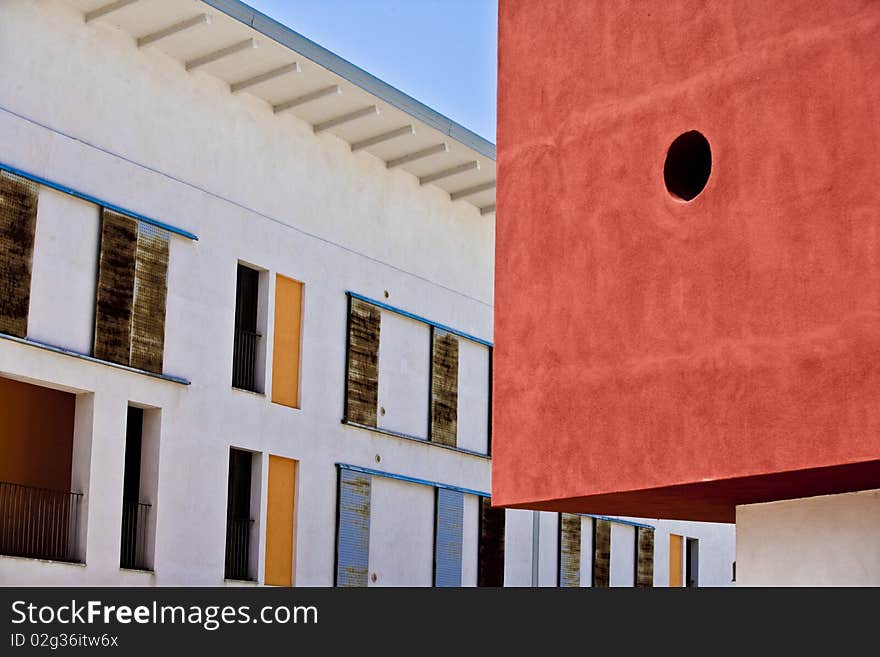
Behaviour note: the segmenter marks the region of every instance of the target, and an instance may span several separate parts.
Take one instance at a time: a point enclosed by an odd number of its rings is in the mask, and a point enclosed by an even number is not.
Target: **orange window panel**
[[[303,283],[280,275],[276,275],[272,392],[272,402],[299,409],[301,331]]]
[[[669,587],[683,587],[682,570],[683,555],[682,551],[683,541],[682,536],[678,535],[670,534],[669,539]]]
[[[296,461],[270,454],[269,459],[267,505],[265,580],[265,585],[284,586],[291,586],[293,582],[294,520],[295,504]]]

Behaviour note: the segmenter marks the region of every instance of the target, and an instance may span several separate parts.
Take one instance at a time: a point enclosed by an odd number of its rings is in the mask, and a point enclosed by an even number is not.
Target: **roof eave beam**
[[[257,47],[257,41],[253,38],[249,38],[242,41],[220,49],[186,62],[185,67],[186,71],[191,71],[243,51],[253,49]]]
[[[482,215],[484,215],[494,213],[496,208],[495,204],[485,206],[479,208],[481,216]]]
[[[335,127],[355,121],[370,116],[374,116],[379,114],[379,108],[375,105],[371,105],[340,116],[335,117],[313,125],[313,132],[317,134]]]
[[[153,33],[142,36],[137,39],[137,45],[139,48],[147,46],[169,37],[201,25],[209,25],[211,22],[211,17],[207,14],[203,13],[164,28]]]
[[[251,87],[277,78],[292,73],[298,73],[302,71],[298,62],[293,62],[241,81],[231,84],[229,89],[233,94]]]
[[[413,125],[406,125],[390,131],[370,137],[360,141],[351,144],[351,151],[354,152],[392,140],[403,136],[407,136],[415,134],[415,130]]]
[[[444,143],[440,143],[387,161],[386,164],[387,169],[392,169],[405,164],[439,154],[449,152],[448,144]]]
[[[422,186],[450,177],[473,170],[479,170],[480,166],[478,161],[472,161],[419,177],[419,181]]]
[[[450,200],[455,201],[475,194],[493,189],[496,187],[496,180],[490,181],[476,185],[450,193]]]
[[[124,8],[138,1],[139,0],[119,0],[107,4],[85,13],[84,18],[85,22],[87,23]]]
[[[324,97],[341,93],[341,87],[338,85],[331,85],[331,86],[319,89],[289,100],[285,101],[273,106],[273,111],[277,114],[312,101],[320,99]]]

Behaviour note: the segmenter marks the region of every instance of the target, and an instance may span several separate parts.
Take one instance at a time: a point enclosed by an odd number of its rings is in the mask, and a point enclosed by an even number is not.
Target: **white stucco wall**
[[[489,386],[489,351],[487,347],[462,338],[459,342],[459,383],[457,429],[457,443],[459,447],[486,454],[488,446]]]
[[[433,577],[434,523],[434,505],[435,493],[432,488],[374,476],[371,486],[371,510],[369,568],[371,586],[432,586]]]
[[[378,364],[378,399],[379,413],[377,417],[377,425],[382,428],[426,439],[428,430],[431,346],[429,325],[384,310],[381,315],[380,342]]]
[[[94,205],[46,187],[41,187],[38,199],[38,215],[35,234],[31,286],[31,296],[35,299],[29,314],[28,335],[36,340],[88,354],[92,345],[95,291],[97,278],[97,259],[100,234],[99,209]],[[52,299],[53,303],[46,303],[45,299]]]
[[[854,493],[824,496],[737,507],[737,586],[880,586],[880,489]]]
[[[610,587],[630,587],[634,585],[635,528],[631,526],[613,523],[611,527]]]

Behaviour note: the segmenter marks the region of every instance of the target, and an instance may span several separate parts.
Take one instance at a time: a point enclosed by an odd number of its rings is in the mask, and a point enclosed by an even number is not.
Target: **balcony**
[[[229,519],[227,524],[225,575],[226,579],[250,581],[256,579],[250,575],[250,538],[253,519]]]
[[[28,486],[7,482],[0,482],[0,554],[21,557],[80,563],[83,559],[77,552],[77,542],[83,494]]]
[[[242,329],[236,329],[234,340],[233,369],[233,387],[253,392],[260,392],[256,384],[256,370],[261,334],[256,332]]]
[[[132,501],[123,501],[123,507],[120,562],[122,568],[151,571],[147,547],[148,543],[148,524],[151,505]]]

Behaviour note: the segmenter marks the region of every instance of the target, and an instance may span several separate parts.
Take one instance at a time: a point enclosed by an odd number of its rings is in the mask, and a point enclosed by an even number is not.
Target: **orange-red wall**
[[[0,377],[0,481],[63,491],[70,491],[75,403],[73,394],[36,386]]]
[[[498,176],[493,423],[493,503],[578,511],[733,521],[734,504],[880,486],[880,34],[880,3],[864,0],[763,2],[507,0],[500,2]],[[663,165],[668,146],[680,133],[700,130],[712,145],[713,169],[704,192],[688,204],[670,197],[663,183]]]

